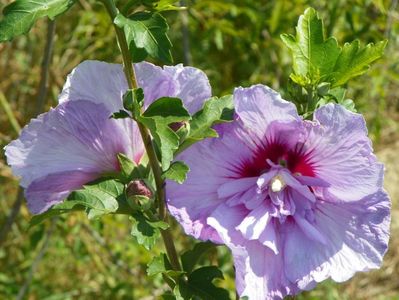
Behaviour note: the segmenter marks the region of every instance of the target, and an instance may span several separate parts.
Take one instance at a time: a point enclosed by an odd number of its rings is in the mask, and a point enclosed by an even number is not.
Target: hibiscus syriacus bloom
[[[180,155],[178,159],[186,162],[190,168],[187,180],[182,186],[168,181],[167,189],[169,209],[188,233],[197,238],[227,244],[232,250],[236,272],[236,284],[239,295],[255,299],[276,299],[314,288],[317,283],[330,277],[339,282],[349,279],[355,272],[378,268],[387,249],[390,217],[390,201],[382,186],[383,180],[383,166],[374,156],[363,117],[338,105],[329,104],[320,108],[315,112],[313,121],[305,121],[300,118],[293,104],[281,99],[278,93],[261,84],[250,88],[237,88],[234,93],[236,121],[218,128],[221,138],[209,139],[199,143]]]
[[[11,142],[6,148],[7,160],[14,174],[21,177],[21,186],[25,188],[25,194],[30,211],[35,214],[42,213],[55,204],[61,202],[70,192],[99,177],[106,172],[119,170],[117,154],[122,153],[138,164],[145,153],[136,122],[130,119],[110,119],[111,114],[123,108],[122,98],[128,87],[121,65],[94,61],[85,61],[75,68],[69,76],[60,96],[58,106],[34,119],[23,129],[19,138]],[[207,76],[201,71],[192,67],[174,66],[165,66],[163,69],[152,64],[143,62],[135,65],[138,84],[144,91],[146,105],[163,96],[180,97],[189,111],[193,113],[200,109],[204,101],[212,95]]]

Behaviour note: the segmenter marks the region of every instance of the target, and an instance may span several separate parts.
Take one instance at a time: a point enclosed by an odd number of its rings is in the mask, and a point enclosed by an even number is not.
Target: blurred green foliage
[[[375,63],[367,74],[350,81],[347,97],[354,99],[358,110],[366,116],[370,132],[379,149],[398,138],[399,104],[397,93],[399,82],[399,1],[376,0],[322,1],[289,0],[267,1],[243,0],[188,0],[183,3],[187,10],[162,12],[171,27],[169,35],[173,44],[172,53],[175,63],[185,63],[203,69],[210,79],[214,94],[218,96],[231,93],[235,86],[248,86],[255,83],[266,84],[288,95],[285,91],[291,70],[291,56],[279,36],[283,33],[294,33],[298,17],[309,5],[317,9],[325,22],[327,34],[336,36],[340,44],[357,39],[365,43],[389,39],[384,58]],[[29,215],[25,205],[0,250],[0,299],[15,299],[24,283],[28,283],[25,299],[155,299],[167,289],[158,274],[150,280],[145,273],[151,257],[130,235],[129,221],[124,217],[107,216],[99,221],[88,221],[81,212],[56,219],[44,256],[32,271],[32,282],[28,281],[33,263],[46,241],[51,224],[49,221],[28,230]],[[94,59],[120,63],[121,59],[110,20],[100,3],[93,0],[80,0],[69,12],[57,19],[53,58],[50,66],[49,91],[46,99],[47,107],[56,105],[58,95],[68,73],[83,60]],[[0,94],[4,94],[20,124],[25,125],[36,112],[41,62],[46,39],[47,20],[40,20],[27,36],[21,36],[6,44],[0,44]],[[384,269],[367,274],[358,275],[348,283],[340,285],[327,281],[313,291],[302,294],[297,299],[397,299],[399,292],[397,281],[399,274],[399,248],[387,258]],[[0,226],[4,224],[16,197],[18,183],[1,157],[0,162]],[[208,264],[221,266],[227,278],[217,283],[234,292],[234,273],[230,256],[226,248],[221,246],[208,252],[201,259]],[[6,115],[0,112],[0,147],[4,146],[16,136]],[[174,234],[179,252],[191,248],[194,240],[185,236],[175,223]],[[118,7],[123,9],[128,0],[118,0]],[[0,3],[0,9],[12,1],[7,0]],[[399,247],[395,238],[390,247]],[[161,243],[154,250],[163,250]]]

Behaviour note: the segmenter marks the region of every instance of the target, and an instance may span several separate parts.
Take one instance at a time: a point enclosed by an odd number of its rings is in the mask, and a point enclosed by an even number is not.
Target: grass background
[[[393,201],[392,231],[389,251],[380,270],[359,274],[343,285],[327,281],[319,285],[315,290],[301,294],[297,299],[399,299],[399,159],[399,103],[398,99],[399,81],[399,7],[397,0],[296,1],[201,0],[186,2],[187,12],[167,12],[163,14],[171,25],[170,36],[174,45],[173,54],[176,63],[187,63],[206,71],[216,96],[231,93],[235,86],[248,86],[255,83],[264,83],[283,93],[289,76],[291,60],[279,37],[280,33],[293,33],[298,18],[309,5],[316,8],[325,21],[327,35],[335,35],[340,43],[359,39],[364,43],[375,42],[387,38],[389,41],[384,58],[378,61],[367,74],[350,82],[348,96],[355,100],[358,110],[365,115],[377,154],[386,164],[386,187]],[[129,236],[130,227],[129,220],[120,216],[109,216],[90,223],[82,213],[71,214],[29,229],[28,223],[31,216],[23,203],[21,210],[0,247],[0,299],[155,299],[166,289],[159,277],[148,279],[144,270],[152,257]],[[22,126],[39,112],[57,104],[57,97],[68,73],[83,60],[96,59],[111,62],[121,62],[110,20],[97,0],[79,0],[71,10],[56,20],[53,53],[49,70],[48,93],[44,98],[40,96],[41,67],[49,21],[41,20],[34,26],[29,35],[18,37],[10,43],[0,44],[0,97],[8,102],[17,122]],[[0,229],[4,226],[17,197],[18,183],[5,163],[3,152],[0,152]],[[204,256],[204,263],[218,264],[225,271],[226,279],[218,283],[234,291],[234,274],[228,250],[221,246]],[[6,115],[0,107],[0,148],[18,136]],[[180,251],[193,245],[193,240],[183,235],[179,226],[174,224],[174,235]],[[0,9],[12,1],[1,0]],[[127,1],[118,1],[118,5],[121,9]],[[163,250],[161,243],[154,251]],[[43,109],[40,98],[45,99]]]

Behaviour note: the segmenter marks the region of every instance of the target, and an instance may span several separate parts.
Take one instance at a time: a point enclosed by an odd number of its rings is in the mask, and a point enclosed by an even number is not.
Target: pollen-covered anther
[[[283,179],[280,175],[276,175],[278,176],[273,177],[270,182],[270,187],[273,193],[274,192],[279,192],[285,188],[286,184]]]

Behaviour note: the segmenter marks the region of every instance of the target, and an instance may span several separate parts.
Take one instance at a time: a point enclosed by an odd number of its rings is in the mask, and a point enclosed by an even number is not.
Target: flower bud
[[[139,196],[143,196],[149,198],[150,198],[154,195],[153,194],[150,188],[148,188],[148,187],[144,181],[145,180],[137,179],[136,180],[132,180],[128,185],[126,191],[127,196],[130,197]]]
[[[176,122],[169,124],[169,127],[179,136],[181,143],[188,135],[190,130],[190,126],[189,122],[183,121],[181,122]]]

